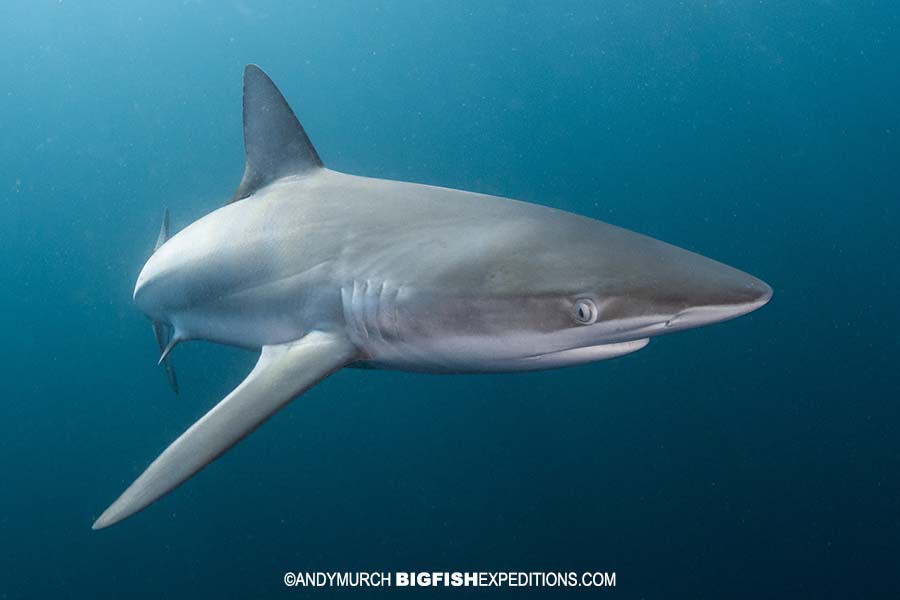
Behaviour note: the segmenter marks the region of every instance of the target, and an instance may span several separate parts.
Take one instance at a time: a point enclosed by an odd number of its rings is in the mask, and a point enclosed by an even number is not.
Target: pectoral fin
[[[141,510],[195,474],[254,430],[281,408],[327,376],[355,359],[356,351],[352,344],[342,336],[316,331],[291,344],[264,347],[256,366],[241,384],[169,446],[145,471],[93,524],[93,529],[101,529],[116,523]]]

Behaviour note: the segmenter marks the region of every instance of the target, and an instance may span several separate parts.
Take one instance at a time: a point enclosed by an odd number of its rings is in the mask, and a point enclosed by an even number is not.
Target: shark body
[[[198,339],[262,350],[257,365],[241,384],[169,446],[94,523],[95,530],[111,525],[142,509],[192,476],[317,382],[347,365],[441,373],[504,372],[564,367],[620,356],[644,348],[650,337],[738,317],[764,305],[772,295],[771,287],[744,272],[660,241],[595,220],[539,205],[452,189],[348,175],[326,169],[298,120],[273,82],[260,68],[249,64],[244,73],[244,133],[248,167],[233,200],[168,239],[167,216],[156,249],[138,277],[133,299],[154,324],[171,383],[177,385],[168,354],[180,340]]]

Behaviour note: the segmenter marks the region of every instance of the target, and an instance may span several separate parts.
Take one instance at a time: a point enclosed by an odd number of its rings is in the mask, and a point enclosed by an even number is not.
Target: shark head
[[[419,337],[417,356],[434,356],[449,371],[508,371],[553,368],[586,363],[626,354],[644,347],[651,337],[728,320],[760,308],[770,300],[773,289],[754,276],[692,252],[603,222],[544,207],[517,203],[479,214],[479,223],[469,223],[460,243],[447,238],[429,267],[436,283],[428,289],[414,288],[399,296],[400,339]],[[441,370],[430,363],[425,370]]]
[[[560,213],[546,225],[547,229],[556,230],[559,247],[541,255],[539,269],[545,271],[543,278],[564,291],[559,326],[575,339],[594,345],[636,340],[724,321],[746,314],[766,304],[773,294],[770,286],[753,276],[711,259],[651,238],[597,221]]]

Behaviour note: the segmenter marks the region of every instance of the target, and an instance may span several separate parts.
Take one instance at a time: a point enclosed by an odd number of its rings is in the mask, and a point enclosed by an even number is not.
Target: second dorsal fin
[[[256,65],[250,64],[245,67],[243,89],[243,121],[246,163],[243,179],[231,200],[233,202],[247,197],[276,180],[291,175],[301,175],[322,167],[322,162],[300,123],[282,94],[265,72]]]
[[[154,251],[155,253],[169,238],[169,213],[167,207],[164,210],[162,223],[155,246]]]

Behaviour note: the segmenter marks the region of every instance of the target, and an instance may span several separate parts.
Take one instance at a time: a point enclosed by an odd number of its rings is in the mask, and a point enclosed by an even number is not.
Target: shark
[[[247,65],[243,77],[243,125],[246,165],[242,180],[228,202],[170,237],[166,211],[156,248],[139,273],[133,300],[153,324],[170,383],[178,391],[170,351],[184,340],[203,340],[261,351],[257,363],[239,385],[165,449],[95,521],[92,528],[103,529],[137,513],[193,476],[318,382],[346,366],[434,373],[493,373],[553,369],[619,357],[643,349],[652,337],[728,320],[761,308],[772,298],[772,287],[745,272],[655,239],[587,217],[541,205],[455,189],[351,175],[327,169],[294,112],[269,76],[256,65]]]

